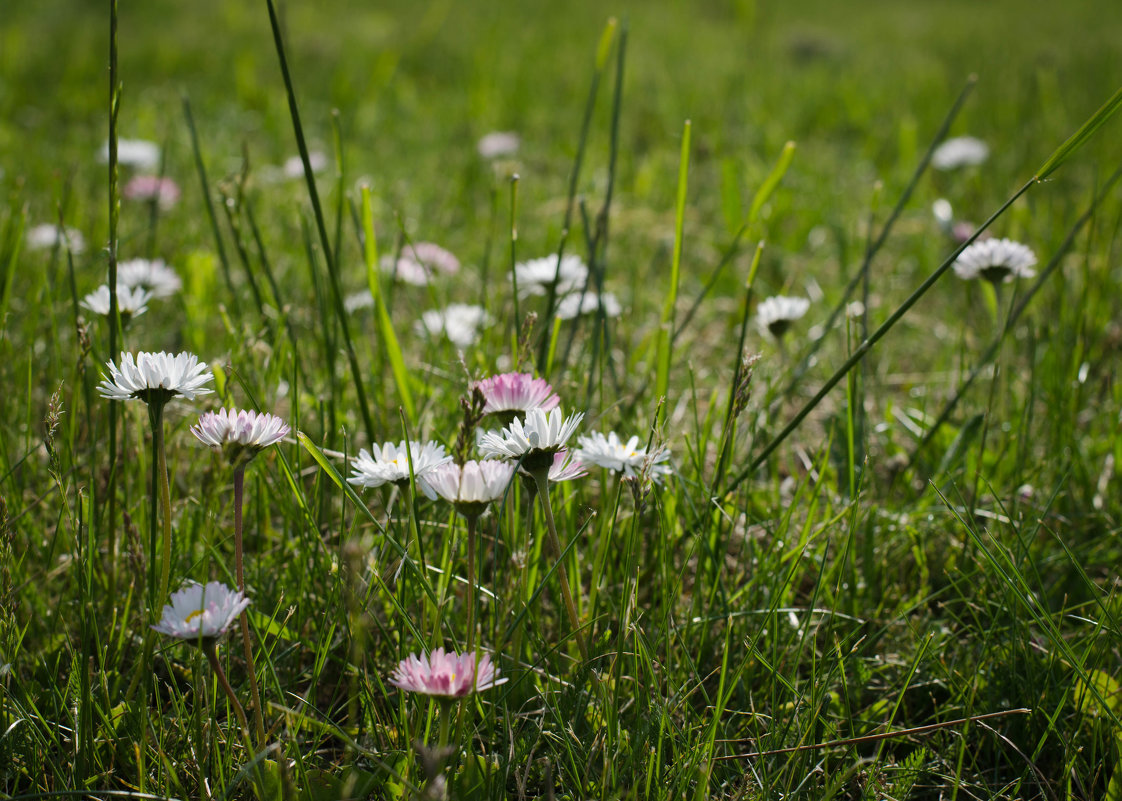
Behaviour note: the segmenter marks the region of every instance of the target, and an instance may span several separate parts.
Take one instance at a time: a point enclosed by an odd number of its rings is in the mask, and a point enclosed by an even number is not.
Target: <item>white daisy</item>
[[[953,265],[955,273],[961,278],[968,280],[980,277],[993,283],[1009,282],[1017,278],[1032,278],[1036,272],[1030,268],[1038,262],[1031,249],[1021,243],[1005,238],[976,241],[964,249],[959,255]]]
[[[583,435],[578,438],[579,447],[575,454],[578,459],[626,476],[633,477],[645,469],[656,481],[661,476],[671,474],[672,468],[667,462],[670,456],[669,450],[665,448],[657,448],[648,454],[646,448],[640,446],[638,436],[632,436],[625,444],[613,430],[606,436],[598,431],[587,436]]]
[[[203,585],[193,582],[171,595],[171,604],[164,606],[160,622],[152,627],[155,631],[186,641],[211,640],[219,638],[250,604],[250,600],[241,592],[232,590],[222,583],[213,581]]]
[[[758,323],[761,329],[767,331],[777,338],[781,338],[788,329],[792,322],[804,316],[809,309],[810,303],[808,299],[800,297],[774,296],[766,299],[758,305],[756,311]]]
[[[282,440],[290,431],[288,424],[276,416],[251,410],[222,409],[217,412],[205,412],[190,430],[202,443],[224,452],[230,464],[237,466],[247,463],[261,450]]]
[[[477,339],[480,327],[489,324],[492,319],[481,306],[453,303],[440,310],[429,310],[424,312],[421,319],[415,325],[420,333],[427,333],[432,336],[443,334],[457,347],[465,348],[471,345]]]
[[[480,514],[486,505],[502,498],[514,473],[515,465],[495,460],[476,461],[472,460],[465,463],[462,467],[450,461],[444,463],[430,470],[418,481],[418,485],[427,497],[434,500],[439,498],[454,504],[460,512],[468,516]]]
[[[137,139],[119,139],[117,145],[117,158],[118,164],[143,169],[155,169],[159,167],[161,151],[159,146],[155,143],[150,141]],[[109,143],[105,142],[101,151],[101,162],[109,162]]]
[[[520,138],[517,133],[509,131],[497,131],[486,134],[477,141],[477,151],[482,158],[491,159],[514,155],[520,147]]]
[[[117,305],[122,318],[122,322],[142,314],[147,310],[147,302],[152,298],[152,294],[143,288],[132,288],[119,283],[117,290]],[[103,284],[83,298],[79,305],[98,315],[107,316],[110,312],[110,293],[108,285]]]
[[[369,289],[365,289],[348,295],[344,298],[343,303],[345,311],[349,314],[353,314],[358,311],[364,309],[371,308],[375,305],[373,296]]]
[[[388,255],[379,260],[382,272],[392,275],[396,279],[415,286],[423,286],[428,284],[434,276],[441,274],[452,275],[460,270],[460,263],[456,256],[441,246],[428,242],[418,242],[404,248],[399,258],[395,259]]]
[[[485,433],[480,441],[479,446],[484,455],[517,460],[522,460],[523,467],[532,472],[553,465],[553,454],[562,449],[583,418],[583,413],[578,413],[566,418],[559,407],[549,411],[539,408],[527,411],[524,422],[516,418],[502,431]]]
[[[304,173],[303,161],[298,154],[287,159],[284,163],[282,169],[285,176],[289,178],[298,178],[303,177]],[[328,158],[322,151],[315,150],[309,152],[308,156],[310,165],[313,173],[317,173],[325,169],[328,164]]]
[[[422,443],[415,441],[409,442],[408,450],[404,440],[396,444],[388,442],[380,446],[375,445],[371,452],[361,448],[353,466],[354,474],[347,479],[349,483],[372,488],[388,483],[408,484],[411,455],[413,465],[413,473],[418,482],[429,472],[438,466],[452,460],[446,453],[443,445],[433,441]]]
[[[122,261],[118,265],[118,284],[130,287],[139,287],[149,290],[153,297],[161,298],[171,297],[181,290],[182,282],[176,271],[161,260],[152,260],[140,258]]]
[[[85,251],[85,242],[80,232],[72,228],[65,228],[49,223],[44,223],[31,227],[26,234],[27,245],[30,249],[41,250],[53,248],[64,244],[68,246],[72,253],[79,254]]]
[[[602,304],[605,316],[611,318],[619,317],[622,312],[622,307],[614,294],[609,292],[598,295],[592,292],[584,292],[576,291],[562,297],[556,308],[555,315],[561,319],[571,319],[581,315],[598,313]]]
[[[147,402],[156,401],[162,402],[178,395],[192,401],[197,395],[207,394],[214,391],[204,385],[213,380],[213,374],[207,370],[207,364],[199,361],[194,354],[183,352],[174,355],[164,352],[140,352],[135,355],[121,352],[119,367],[112,362],[107,362],[110,376],[104,377],[97,390],[104,397],[116,400],[142,399]]]
[[[931,158],[931,164],[935,169],[944,170],[951,170],[965,166],[973,166],[983,163],[989,155],[989,149],[985,142],[974,137],[963,136],[949,139],[941,143],[934,151]]]
[[[556,281],[556,294],[562,296],[582,288],[587,280],[588,268],[579,256],[570,254],[562,257],[559,266],[557,256],[548,256],[515,264],[515,275],[520,295],[547,295],[549,286]]]

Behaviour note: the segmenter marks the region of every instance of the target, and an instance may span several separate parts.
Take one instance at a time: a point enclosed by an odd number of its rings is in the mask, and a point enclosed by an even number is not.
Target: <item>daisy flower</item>
[[[211,581],[204,586],[193,581],[170,596],[171,604],[164,606],[160,622],[152,627],[156,631],[175,638],[187,641],[214,640],[219,639],[250,604],[250,600],[241,592],[232,590],[222,583]]]
[[[282,440],[290,431],[288,424],[276,416],[251,410],[222,409],[217,412],[205,412],[190,430],[201,442],[223,452],[231,465],[243,465],[253,459],[261,450]]]
[[[483,394],[485,401],[483,414],[495,414],[507,418],[507,422],[531,409],[538,408],[549,410],[559,405],[559,398],[549,383],[543,379],[534,377],[527,373],[504,373],[480,380],[474,384]]]
[[[405,246],[399,258],[395,259],[391,256],[384,257],[380,263],[382,271],[406,283],[417,286],[427,285],[435,275],[442,274],[450,275],[459,272],[461,264],[454,254],[440,246],[429,242],[419,242]]]
[[[546,295],[549,287],[556,282],[556,293],[561,296],[583,288],[588,276],[588,268],[579,256],[571,254],[562,257],[559,266],[557,256],[548,256],[515,264],[515,275],[520,295]]]
[[[178,202],[181,192],[176,182],[172,178],[149,175],[137,175],[130,179],[123,188],[122,193],[127,200],[157,202],[161,209],[167,209],[172,207]]]
[[[976,241],[964,249],[959,255],[953,265],[954,271],[959,277],[967,280],[980,277],[994,284],[1011,281],[1017,278],[1032,278],[1036,273],[1030,268],[1038,262],[1031,249],[1021,243],[1005,238]]]
[[[149,290],[154,298],[170,298],[182,289],[182,282],[176,271],[161,260],[152,260],[140,258],[123,261],[118,264],[118,284],[134,288],[139,287]]]
[[[614,318],[619,317],[622,312],[622,308],[614,293],[606,292],[599,295],[593,293],[576,291],[562,297],[555,312],[556,317],[563,319],[572,319],[581,315],[598,313],[602,305],[605,317]]]
[[[404,440],[396,444],[388,442],[380,446],[375,445],[371,452],[361,448],[353,466],[354,474],[346,480],[352,484],[374,488],[391,482],[405,487],[409,481],[409,463],[412,458],[414,476],[418,481],[435,468],[450,461],[451,457],[446,455],[444,446],[433,441],[422,443],[413,440],[408,446]]]
[[[117,158],[118,164],[143,169],[155,169],[159,166],[161,153],[160,148],[156,143],[150,141],[137,139],[119,139],[117,145]],[[109,162],[109,144],[107,141],[103,146],[101,152],[101,162]]]
[[[613,430],[606,436],[598,431],[587,436],[583,435],[578,438],[577,458],[616,473],[622,473],[627,477],[633,477],[646,469],[656,481],[663,475],[668,475],[671,471],[670,465],[666,463],[671,455],[667,448],[657,448],[650,452],[639,445],[639,438],[633,435],[625,444]]]
[[[131,318],[143,314],[147,309],[147,302],[154,296],[144,288],[132,288],[119,282],[117,289],[117,305],[122,318],[122,324],[126,324]],[[97,315],[107,316],[110,312],[110,293],[108,285],[103,284],[94,291],[86,295],[79,304]]]
[[[128,400],[138,398],[146,402],[165,401],[175,396],[181,396],[189,400],[212,391],[206,384],[213,380],[213,374],[207,370],[207,364],[199,361],[194,354],[183,352],[174,355],[164,352],[140,352],[135,355],[121,352],[119,366],[110,361],[106,363],[110,373],[97,388],[102,397],[115,400]]]
[[[522,466],[531,473],[539,469],[545,469],[553,464],[553,455],[562,449],[583,418],[583,413],[577,413],[566,418],[559,407],[548,411],[538,408],[527,411],[524,421],[515,418],[508,427],[498,432],[487,432],[481,437],[479,445],[484,455],[516,460],[522,460]]]
[[[965,136],[948,139],[941,143],[934,151],[931,158],[931,165],[936,169],[946,171],[966,166],[973,166],[983,163],[989,155],[989,149],[985,142],[974,137]]]
[[[365,289],[349,294],[344,298],[343,303],[345,311],[349,314],[353,314],[360,310],[364,309],[373,308],[375,304],[373,296],[369,289]]]
[[[765,330],[778,339],[788,330],[792,322],[804,316],[809,309],[810,303],[808,299],[800,297],[773,296],[766,299],[759,304],[756,310],[758,322],[761,329]]]
[[[490,323],[491,318],[481,306],[453,303],[443,309],[425,311],[416,325],[418,332],[436,336],[443,334],[457,347],[466,348],[476,341],[481,327]]]
[[[485,135],[478,140],[476,148],[479,155],[485,159],[491,159],[514,155],[520,147],[520,138],[517,133],[509,131],[494,131]]]
[[[574,457],[574,453],[569,450],[562,450],[553,454],[553,462],[548,471],[548,480],[552,483],[556,483],[571,480],[585,476],[587,472],[587,467],[583,462]],[[525,479],[530,475],[524,470],[519,470]]]
[[[304,173],[303,161],[298,154],[287,159],[282,166],[282,171],[285,176],[289,178],[298,178],[303,177]],[[309,161],[313,173],[318,173],[325,169],[328,164],[328,157],[321,151],[311,151],[308,153]]]
[[[502,498],[514,473],[514,464],[495,460],[468,461],[462,467],[449,460],[428,471],[418,479],[418,485],[424,494],[431,499],[442,499],[453,504],[466,516],[478,516],[486,505]]]
[[[480,692],[504,683],[508,679],[499,677],[499,670],[493,666],[489,654],[483,653],[477,665],[475,653],[456,654],[437,647],[428,655],[411,655],[400,662],[388,681],[400,689],[444,699],[460,699],[474,692]]]
[[[49,223],[44,223],[31,227],[26,234],[27,245],[30,249],[41,250],[53,248],[63,244],[67,245],[72,253],[79,254],[85,250],[85,242],[80,232],[72,228],[65,228]]]

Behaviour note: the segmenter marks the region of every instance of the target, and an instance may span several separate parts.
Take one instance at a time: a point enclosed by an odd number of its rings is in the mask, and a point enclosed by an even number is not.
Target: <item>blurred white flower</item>
[[[519,296],[547,294],[549,286],[556,281],[556,295],[562,296],[574,291],[582,289],[588,276],[588,268],[580,257],[572,253],[562,257],[559,265],[556,256],[548,256],[518,263],[515,267],[515,277],[517,281]]]
[[[1017,278],[1032,278],[1036,272],[1030,268],[1038,262],[1032,250],[1023,244],[1006,238],[976,241],[964,249],[953,264],[954,271],[961,278],[968,280],[980,277],[994,284],[1011,281]]]
[[[53,248],[65,243],[73,254],[79,254],[85,251],[85,242],[80,232],[72,228],[61,228],[55,224],[44,223],[31,227],[26,233],[26,241],[29,248],[39,250]]]
[[[477,151],[482,158],[490,159],[512,155],[516,153],[520,146],[520,138],[517,133],[509,131],[495,131],[485,135],[478,140]]]
[[[126,199],[140,201],[156,201],[161,209],[166,209],[173,207],[178,201],[180,197],[180,188],[174,180],[168,177],[162,177],[151,175],[137,175],[130,179],[123,188],[122,193]]]
[[[298,154],[287,159],[284,163],[282,170],[285,176],[289,178],[299,178],[303,177],[304,173],[303,161]],[[328,165],[328,158],[323,152],[316,150],[308,152],[309,163],[313,173],[317,173],[325,169]]]
[[[989,155],[989,148],[982,140],[969,136],[950,138],[941,143],[934,151],[931,158],[931,166],[939,170],[952,170],[960,167],[977,165],[983,163]]]
[[[182,288],[182,281],[174,269],[165,264],[163,260],[150,260],[141,258],[123,261],[118,264],[118,284],[132,288],[141,288],[149,290],[154,298],[165,298],[174,295]]]
[[[788,329],[792,322],[804,316],[809,309],[810,301],[803,297],[772,296],[761,302],[757,307],[756,311],[758,323],[761,329],[766,331],[779,340]]]
[[[153,297],[150,292],[142,288],[131,288],[119,282],[117,289],[118,308],[124,322],[131,318],[143,314],[147,309],[147,302]],[[110,312],[110,291],[108,285],[103,284],[83,298],[80,305],[98,315],[107,316]]]
[[[459,272],[460,263],[456,256],[441,246],[428,242],[419,242],[405,246],[396,261],[391,255],[384,256],[380,261],[380,267],[383,273],[391,275],[397,280],[416,286],[425,286],[436,276],[442,274],[450,275]]]
[[[159,167],[161,154],[160,147],[154,142],[138,139],[118,139],[117,148],[117,158],[118,164],[141,169],[155,169]],[[107,163],[109,159],[109,143],[105,142],[102,147],[100,158],[103,163]]]
[[[597,314],[602,304],[605,317],[616,318],[622,313],[621,305],[613,293],[607,292],[597,295],[592,292],[585,292],[575,291],[562,297],[556,308],[555,315],[561,319],[571,319],[583,314]]]
[[[418,332],[436,336],[443,334],[457,347],[466,348],[476,341],[481,327],[490,323],[491,318],[481,306],[453,303],[443,309],[425,311],[415,325]]]

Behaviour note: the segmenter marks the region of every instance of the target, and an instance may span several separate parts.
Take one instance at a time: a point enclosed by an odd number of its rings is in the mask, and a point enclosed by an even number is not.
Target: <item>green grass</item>
[[[183,198],[159,216],[129,200],[121,205],[119,258],[163,257],[181,273],[185,288],[124,329],[125,350],[191,350],[216,368],[215,395],[165,410],[173,533],[171,580],[234,581],[232,470],[187,432],[203,409],[256,408],[284,417],[295,432],[247,469],[244,540],[256,674],[265,700],[268,749],[245,743],[234,710],[200,652],[148,633],[162,548],[152,549],[152,440],[143,404],[105,401],[94,390],[112,350],[106,323],[76,303],[105,279],[110,218],[107,167],[96,158],[109,129],[108,5],[45,0],[6,7],[0,30],[0,388],[0,797],[408,798],[431,778],[413,742],[437,743],[441,709],[388,684],[397,661],[419,650],[466,643],[466,527],[448,505],[395,489],[351,490],[342,453],[407,436],[455,444],[470,377],[538,367],[583,426],[670,447],[674,472],[657,485],[601,472],[553,488],[552,505],[589,656],[583,659],[563,604],[540,503],[520,481],[479,521],[480,639],[509,681],[466,702],[453,723],[447,785],[458,799],[1122,798],[1121,613],[1117,590],[1122,394],[1116,381],[1119,270],[1118,119],[1111,119],[989,227],[1034,248],[1039,278],[992,289],[943,275],[847,374],[839,370],[955,251],[929,211],[939,196],[976,224],[994,214],[1117,90],[1119,25],[1110,3],[619,2],[611,28],[600,3],[282,3],[279,16],[304,136],[331,164],[316,176],[319,212],[304,182],[275,175],[298,148],[266,3],[121,4],[119,135],[159,141]],[[622,300],[624,315],[553,323],[546,298],[514,298],[509,263],[563,249],[589,261],[595,280]],[[409,241],[436,241],[460,256],[463,271],[422,288],[391,282],[371,266]],[[465,351],[415,331],[422,312],[451,302],[483,303],[494,319]],[[986,164],[958,172],[916,171],[945,119],[951,135],[974,134],[992,146]],[[778,293],[810,296],[813,306],[781,345],[756,330],[757,300]],[[29,249],[23,231],[61,217],[89,243],[85,253]],[[492,165],[475,154],[477,138],[493,129],[520,133],[519,155]],[[239,635],[233,631],[218,651],[242,704],[251,697]],[[376,292],[375,308],[344,313],[343,296]],[[869,319],[834,317],[832,311],[863,298]],[[961,110],[947,116],[975,74]]]

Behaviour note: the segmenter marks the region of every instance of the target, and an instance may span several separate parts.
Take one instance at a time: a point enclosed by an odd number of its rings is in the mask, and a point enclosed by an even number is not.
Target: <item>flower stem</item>
[[[266,743],[266,734],[264,725],[261,698],[254,665],[252,645],[249,628],[247,611],[243,610],[239,618],[239,623],[242,637],[243,649],[251,691],[255,730],[258,748],[263,748]],[[245,593],[243,550],[243,516],[242,512],[243,504],[245,464],[238,464],[234,471],[234,529],[236,578],[239,592]]]
[[[149,416],[152,429],[154,458],[154,490],[159,494],[159,503],[162,513],[162,545],[159,589],[151,606],[153,610],[158,609],[161,601],[167,597],[169,590],[172,540],[170,498],[170,488],[167,465],[162,419],[165,402],[158,400],[151,400],[148,405]],[[155,538],[155,521],[156,509],[153,503],[152,547],[154,552]],[[148,558],[154,560],[155,556],[153,551]]]
[[[215,640],[211,639],[203,641],[203,650],[220,684],[233,706],[237,715],[245,736],[249,737],[249,724],[243,707],[238,699],[223,670],[217,656],[217,645]]]
[[[467,652],[475,653],[476,633],[476,532],[477,516],[467,516],[468,587],[467,609]]]
[[[538,495],[542,504],[551,546],[557,559],[557,571],[563,598],[577,644],[584,660],[588,660],[587,646],[581,633],[578,615],[571,591],[562,554],[562,550],[557,533],[548,493],[548,466],[531,471],[531,474],[535,482]]]

